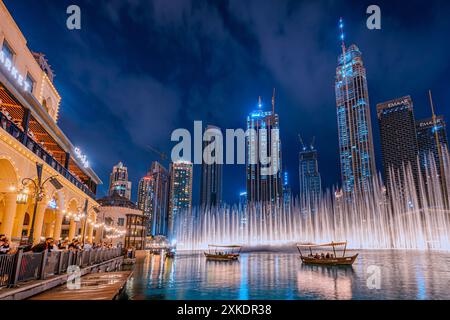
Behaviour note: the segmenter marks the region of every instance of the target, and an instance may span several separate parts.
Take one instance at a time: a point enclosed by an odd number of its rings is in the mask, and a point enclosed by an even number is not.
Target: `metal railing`
[[[85,185],[68,170],[62,165],[39,144],[27,135],[25,140],[25,132],[21,129],[4,115],[4,114],[0,112],[0,126],[13,137],[45,162],[73,184],[74,185],[81,190],[86,194],[95,200],[95,194]]]
[[[65,273],[70,265],[75,265],[81,268],[87,267],[117,258],[123,254],[121,248],[105,249],[100,249],[85,250],[75,251],[57,251],[37,253],[30,252],[24,253],[21,249],[15,254],[4,254],[0,255],[0,287],[9,286],[15,286],[20,282],[34,280],[43,280],[52,275],[57,275]]]
[[[14,267],[14,263],[15,255],[4,254],[0,254],[0,287],[8,285],[9,281],[10,281],[10,277],[13,271]]]

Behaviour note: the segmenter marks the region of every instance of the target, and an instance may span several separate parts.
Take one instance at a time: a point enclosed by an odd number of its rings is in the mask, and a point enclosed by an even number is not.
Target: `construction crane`
[[[147,149],[154,153],[154,154],[158,155],[162,162],[163,161],[164,161],[168,159],[167,155],[163,152],[161,152],[155,148],[151,146],[147,145]]]

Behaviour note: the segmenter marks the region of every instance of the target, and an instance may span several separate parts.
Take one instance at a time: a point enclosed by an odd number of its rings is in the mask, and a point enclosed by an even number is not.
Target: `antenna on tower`
[[[306,147],[302,138],[300,134],[298,134],[298,137],[300,142],[302,146],[302,149],[305,150],[306,150]]]
[[[262,100],[260,95],[258,98],[258,108],[261,109],[262,107]]]
[[[433,121],[435,121],[435,116],[436,118],[434,104],[433,102],[432,93],[430,89],[429,92],[429,97],[431,109],[432,113]]]
[[[272,113],[274,116],[275,112],[275,95],[276,91],[274,87],[273,89],[272,104]]]
[[[339,21],[340,37],[342,44],[343,51],[345,52],[345,42],[344,25],[343,18],[341,17]]]
[[[314,150],[314,147],[316,138],[317,137],[313,136],[310,146],[311,150]]]

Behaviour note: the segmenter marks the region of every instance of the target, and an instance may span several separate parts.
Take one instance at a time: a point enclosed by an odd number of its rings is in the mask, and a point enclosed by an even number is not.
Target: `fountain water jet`
[[[366,249],[417,249],[450,250],[450,211],[445,207],[444,196],[449,200],[449,194],[444,194],[437,168],[431,154],[429,160],[432,165],[423,173],[419,172],[416,184],[409,164],[402,169],[404,173],[402,183],[398,183],[401,175],[394,170],[390,170],[392,185],[403,185],[401,189],[385,188],[380,177],[375,177],[372,182],[371,191],[349,198],[335,190],[325,192],[319,199],[299,201],[293,198],[289,206],[258,203],[250,206],[232,206],[226,205],[208,210],[197,208],[179,213],[174,222],[172,237],[176,239],[178,250],[197,250],[207,248],[208,244],[238,244],[248,247],[254,247],[270,245],[287,245],[299,242],[323,242],[347,240],[351,248]],[[446,181],[450,181],[449,158],[445,150],[444,164]]]

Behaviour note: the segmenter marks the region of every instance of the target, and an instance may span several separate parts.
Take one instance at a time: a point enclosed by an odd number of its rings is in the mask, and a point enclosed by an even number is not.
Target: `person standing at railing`
[[[0,234],[0,254],[5,254],[9,253],[11,249],[10,246],[9,241],[3,233],[1,236]]]
[[[54,239],[52,238],[48,238],[44,241],[46,242],[41,242],[35,245],[31,250],[36,253],[44,252],[46,250],[49,252],[53,251],[54,247]]]

